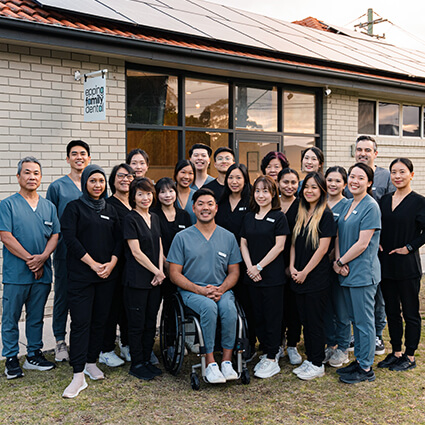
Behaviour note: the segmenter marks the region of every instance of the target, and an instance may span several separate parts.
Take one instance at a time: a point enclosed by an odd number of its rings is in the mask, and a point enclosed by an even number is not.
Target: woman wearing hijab
[[[96,365],[102,344],[105,326],[113,296],[114,288],[118,277],[116,265],[122,249],[122,238],[119,221],[119,217],[114,207],[105,202],[106,192],[106,179],[104,170],[96,165],[89,165],[84,171],[81,178],[82,196],[78,199],[68,204],[61,218],[61,224],[62,234],[67,247],[68,291],[68,296],[71,319],[70,346],[70,362],[74,372],[73,380],[63,393],[64,398],[75,398],[87,385],[84,374],[95,380],[104,379],[104,374]]]

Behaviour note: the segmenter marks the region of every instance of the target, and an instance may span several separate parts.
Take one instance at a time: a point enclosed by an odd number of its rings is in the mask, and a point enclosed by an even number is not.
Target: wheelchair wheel
[[[169,372],[174,375],[178,374],[182,366],[184,355],[184,348],[185,334],[183,306],[179,301],[178,295],[175,294],[164,300],[163,309],[160,324],[160,343],[161,355],[164,367]]]
[[[250,376],[249,372],[247,368],[244,368],[242,371],[241,376],[241,380],[242,384],[247,385],[250,383]]]
[[[198,390],[200,389],[200,381],[196,373],[192,372],[190,377],[191,385],[192,389],[197,391]]]

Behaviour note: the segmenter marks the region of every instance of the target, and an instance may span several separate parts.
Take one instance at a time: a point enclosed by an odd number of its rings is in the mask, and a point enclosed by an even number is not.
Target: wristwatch
[[[264,268],[259,265],[261,264],[257,264],[256,267],[259,272],[261,272],[263,269]]]
[[[414,251],[414,249],[410,244],[406,244],[406,247],[409,252],[410,253]]]
[[[340,260],[340,259],[339,257],[336,261],[336,262],[339,267],[343,267],[344,265]]]

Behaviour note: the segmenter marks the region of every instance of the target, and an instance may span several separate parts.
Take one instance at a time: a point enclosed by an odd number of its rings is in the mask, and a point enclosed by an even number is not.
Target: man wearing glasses
[[[227,147],[219,147],[214,153],[214,165],[218,173],[218,177],[203,187],[210,189],[214,192],[217,202],[219,201],[223,192],[226,173],[228,169],[231,165],[235,163],[235,155],[233,150]]]
[[[74,140],[68,143],[66,151],[67,156],[66,158],[67,162],[70,166],[70,173],[52,182],[48,188],[46,198],[56,206],[58,217],[60,219],[65,208],[70,201],[77,199],[82,195],[81,188],[81,176],[83,171],[91,161],[89,144],[81,140]],[[67,288],[66,247],[62,237],[60,237],[58,244],[53,256],[54,272],[54,295],[53,318],[53,332],[56,340],[55,353],[55,361],[69,361],[68,349],[65,342],[66,326],[68,313]]]

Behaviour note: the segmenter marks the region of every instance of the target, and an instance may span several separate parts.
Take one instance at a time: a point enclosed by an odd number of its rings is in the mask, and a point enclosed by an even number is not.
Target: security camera
[[[326,86],[326,89],[325,87],[324,93],[326,97],[330,96],[332,92],[330,88]]]

